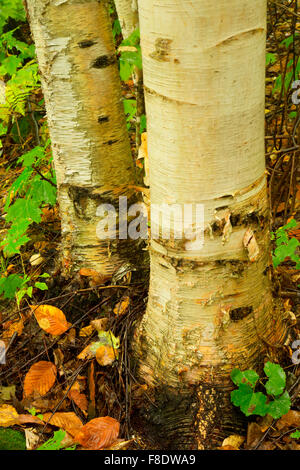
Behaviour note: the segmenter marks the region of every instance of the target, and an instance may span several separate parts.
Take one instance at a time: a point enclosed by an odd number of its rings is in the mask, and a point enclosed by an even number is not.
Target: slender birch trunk
[[[269,215],[266,187],[264,151],[264,125],[266,0],[220,0],[216,2],[171,0],[139,0],[139,8],[148,130],[151,204],[204,204],[204,247],[200,247],[198,239],[163,239],[161,235],[151,242],[151,275],[148,307],[135,336],[140,381],[148,385],[147,394],[155,405],[151,407],[146,399],[143,412],[162,448],[205,448],[231,430],[226,426],[234,420],[228,396],[232,386],[229,376],[233,367],[258,369],[267,353],[272,356],[287,335],[280,313],[273,303],[268,272],[269,256]],[[163,222],[169,217],[167,208],[163,208],[151,218],[151,230],[161,231]],[[176,220],[173,234],[178,228]]]
[[[135,255],[132,241],[123,240],[117,241],[99,240],[96,233],[96,227],[99,220],[96,214],[99,204],[108,203],[118,208],[118,196],[126,196],[130,199],[132,195],[127,187],[134,182],[134,169],[123,109],[119,76],[117,62],[106,3],[95,0],[27,0],[28,12],[39,64],[50,132],[55,166],[57,176],[58,194],[62,223],[63,255],[65,266],[76,268],[82,266],[94,269],[103,274],[111,274],[127,259]]]
[[[122,30],[123,38],[125,39],[131,35],[138,27],[138,11],[137,0],[114,0],[120,24]]]

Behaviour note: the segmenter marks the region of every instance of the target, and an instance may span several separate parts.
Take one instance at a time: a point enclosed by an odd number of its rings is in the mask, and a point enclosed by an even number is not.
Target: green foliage
[[[48,141],[44,147],[38,146],[23,155],[18,159],[18,163],[22,164],[23,170],[13,183],[9,190],[7,200],[5,206],[7,213],[5,218],[6,222],[11,224],[9,229],[5,237],[1,242],[5,256],[9,257],[20,252],[20,247],[26,244],[30,239],[26,234],[28,227],[33,223],[39,223],[41,220],[42,207],[46,204],[54,205],[56,201],[56,194],[55,179],[50,170],[43,173],[40,170],[38,174],[35,168],[51,164],[51,159],[46,151]]]
[[[296,251],[296,250],[299,245],[299,241],[295,237],[289,238],[288,232],[297,226],[295,219],[291,219],[287,224],[279,228],[275,233],[271,233],[271,239],[275,241],[275,249],[273,255],[273,261],[274,267],[278,267],[286,258],[289,258],[296,263],[296,269],[300,269],[300,258]]]
[[[41,138],[40,144],[28,150],[28,145],[23,143],[31,140],[31,127],[32,119],[38,120],[45,114],[42,107],[42,114],[31,109],[30,99],[40,87],[40,80],[35,54],[35,49],[31,39],[23,31],[29,31],[22,0],[2,0],[0,11],[0,148],[2,147],[1,137],[9,131],[15,143],[20,144],[20,157],[11,163],[16,170],[17,176],[8,190],[4,212],[6,231],[0,243],[3,254],[0,282],[0,295],[7,299],[16,298],[18,305],[25,295],[31,297],[34,289],[47,290],[47,284],[41,280],[35,282],[26,273],[23,266],[23,274],[7,274],[6,269],[7,260],[16,255],[21,255],[20,249],[30,240],[29,229],[32,224],[41,222],[42,209],[46,205],[54,205],[56,201],[56,183],[52,168],[52,159],[48,149],[51,141]],[[41,101],[38,106],[44,106]]]
[[[43,444],[35,450],[50,450],[55,451],[63,449],[62,441],[63,441],[66,436],[66,432],[60,429],[60,430],[54,432],[54,436],[48,440]],[[76,449],[76,445],[67,448],[63,450],[74,450]]]
[[[136,67],[141,70],[142,68],[142,62],[141,49],[139,44],[140,40],[140,33],[138,28],[126,39],[122,41],[121,46],[120,58],[119,59],[121,80],[126,81],[133,75],[134,69]],[[122,47],[128,47],[133,49],[129,51],[122,51]]]
[[[294,68],[295,70],[295,79],[297,79],[300,73],[300,60],[299,57],[294,65],[294,59],[292,59],[287,63],[287,67],[283,82],[282,74],[279,74],[275,81],[274,86],[272,92],[273,93],[280,91],[284,86],[284,91],[287,92],[291,85],[294,78]],[[288,50],[296,38],[297,41],[299,38],[299,33],[297,33],[288,37],[279,44]],[[275,54],[268,53],[266,59],[267,65],[276,63],[277,58]]]
[[[290,436],[291,438],[300,439],[300,430],[296,430],[296,431],[290,434]]]
[[[284,391],[286,384],[286,374],[280,365],[269,362],[268,361],[263,369],[268,379],[264,385],[267,395],[261,392],[255,392],[255,388],[259,380],[259,376],[254,370],[241,371],[238,369],[234,369],[231,374],[232,381],[239,387],[231,393],[231,400],[234,405],[240,408],[243,413],[247,416],[254,415],[264,416],[268,414],[275,419],[278,419],[289,411],[291,404],[291,400],[287,391]]]
[[[24,435],[25,434],[18,431],[12,429],[6,428],[1,428],[0,431],[0,450],[7,450],[11,451],[18,450],[26,450],[26,440]]]

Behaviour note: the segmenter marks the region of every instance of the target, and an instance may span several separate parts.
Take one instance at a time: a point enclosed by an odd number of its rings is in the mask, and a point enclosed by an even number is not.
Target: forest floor
[[[25,273],[34,281],[39,281],[44,272],[50,274],[45,280],[48,289],[33,288],[31,299],[25,296],[20,304],[10,299],[2,299],[0,314],[0,338],[6,345],[6,362],[0,366],[0,430],[6,430],[0,437],[0,448],[23,449],[35,449],[47,440],[49,449],[71,447],[82,425],[97,417],[110,417],[120,424],[120,431],[113,433],[114,438],[98,444],[103,448],[116,449],[142,449],[146,446],[132,427],[132,415],[147,394],[147,386],[136,381],[134,367],[130,360],[130,339],[136,322],[146,309],[149,272],[127,274],[115,285],[109,281],[102,282],[94,271],[82,269],[71,282],[62,276],[58,263],[60,240],[60,222],[58,206],[43,208],[41,223],[30,226],[30,239],[20,254],[10,259],[4,273]],[[293,219],[300,221],[300,181],[297,165],[299,154],[300,128],[295,119],[297,108],[291,101],[291,93],[286,92],[284,84],[290,77],[293,66],[289,63],[295,57],[296,51],[281,42],[291,35],[291,21],[285,14],[269,18],[268,52],[272,58],[267,66],[266,89],[266,159],[271,209],[271,230],[275,231]],[[280,420],[253,417],[249,420],[248,427],[238,441],[233,439],[224,442],[222,448],[229,449],[300,450],[299,440],[289,436],[300,427],[300,406],[299,389],[300,367],[291,362],[292,351],[287,345],[281,363],[288,376],[288,380],[292,387],[292,410]],[[292,260],[286,259],[273,272],[274,295],[281,301],[286,311],[291,312],[292,335],[296,338],[300,333],[300,274]],[[6,136],[0,169],[1,193],[0,209],[3,214],[9,188],[24,168],[15,162],[24,151],[24,142],[18,142],[12,132]],[[96,357],[90,355],[90,345],[98,340],[103,338],[103,347]],[[288,237],[300,240],[300,224],[288,231]],[[128,81],[123,92],[127,99],[134,95],[133,83]],[[76,449],[87,448],[88,435],[84,435]],[[0,218],[0,233],[6,230],[5,217]],[[59,428],[67,432],[60,436],[56,434],[56,443],[51,437]],[[135,133],[131,127],[132,150],[135,155]],[[33,132],[26,144],[29,148],[34,146]],[[93,431],[103,430],[108,423],[103,421]],[[40,90],[33,98],[38,104],[42,97]]]

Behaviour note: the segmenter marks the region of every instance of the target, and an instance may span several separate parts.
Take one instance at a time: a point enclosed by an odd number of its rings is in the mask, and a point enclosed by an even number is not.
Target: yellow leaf
[[[19,416],[17,412],[13,406],[9,405],[4,405],[0,406],[0,426],[4,427],[8,427],[18,423],[19,419],[18,420]]]
[[[121,315],[125,314],[128,309],[129,305],[130,299],[129,297],[125,297],[121,302],[117,303],[113,311],[117,315]]]

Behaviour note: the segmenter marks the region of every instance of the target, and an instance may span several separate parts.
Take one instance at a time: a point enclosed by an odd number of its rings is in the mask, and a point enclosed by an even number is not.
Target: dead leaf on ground
[[[34,312],[35,317],[39,325],[43,330],[52,335],[59,335],[65,332],[69,327],[69,325],[63,312],[59,309],[53,306],[49,305],[42,305],[38,306],[31,306],[31,308]]]
[[[24,384],[24,396],[27,397],[33,395],[35,392],[41,396],[45,395],[51,388],[54,384],[56,379],[57,371],[56,367],[53,363],[46,361],[39,361],[32,366],[29,370],[25,377]]]
[[[71,389],[68,394],[68,397],[69,399],[74,401],[74,402],[83,413],[86,414],[88,407],[88,401],[86,395],[77,390],[73,390]]]
[[[285,427],[291,427],[300,428],[300,411],[292,410],[289,411],[289,412],[280,418],[276,425],[277,429],[281,430]]]
[[[103,345],[98,348],[96,352],[96,359],[99,365],[104,366],[111,365],[117,358],[118,353],[117,352],[114,348],[108,345]]]
[[[66,431],[73,437],[79,433],[83,425],[79,417],[73,412],[56,412],[52,417],[52,413],[45,413],[43,416],[43,420],[49,424],[53,425],[62,429]]]
[[[25,429],[26,449],[29,450],[34,450],[38,444],[40,440],[40,437],[37,430],[33,428],[29,428]]]
[[[222,444],[222,447],[226,446],[230,446],[234,448],[238,448],[238,450],[243,443],[244,443],[245,439],[246,438],[240,435],[231,435],[224,440]]]
[[[118,421],[113,418],[107,416],[93,419],[81,428],[79,432],[75,437],[75,441],[82,445],[82,446],[91,450],[98,450],[102,449],[107,448],[113,444],[118,437],[120,425]]]
[[[128,297],[124,297],[123,300],[117,303],[113,311],[115,314],[120,316],[126,313],[128,309],[130,301],[130,298]]]
[[[7,427],[15,425],[13,424],[18,424],[19,416],[16,410],[13,406],[5,404],[0,406],[0,426],[3,427]]]
[[[91,325],[99,332],[102,331],[106,331],[108,322],[108,318],[100,318],[91,321]]]

